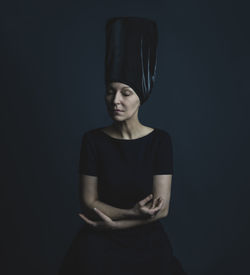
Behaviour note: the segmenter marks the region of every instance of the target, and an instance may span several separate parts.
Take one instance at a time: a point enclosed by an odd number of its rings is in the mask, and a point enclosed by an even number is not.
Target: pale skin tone
[[[129,209],[121,209],[99,201],[97,189],[98,183],[98,177],[87,175],[80,175],[79,179],[81,191],[80,190],[81,199],[85,213],[78,214],[83,220],[97,230],[108,230],[123,229],[141,225],[152,222],[167,216],[168,214],[171,190],[172,174],[166,175],[154,175],[152,193],[147,196],[135,204],[133,208]],[[151,132],[152,128],[142,125],[138,119],[138,111],[140,106],[140,102],[139,98],[133,89],[127,85],[119,82],[112,82],[107,88],[105,96],[105,101],[107,109],[113,120],[113,124],[103,129],[105,133],[109,134],[112,137],[119,139],[134,139],[139,138]],[[111,109],[119,109],[124,112],[119,113],[113,113]]]
[[[138,220],[140,221],[134,220],[112,220],[109,216],[105,215],[102,211],[96,208],[94,208],[95,212],[101,217],[102,221],[94,221],[89,219],[84,215],[81,213],[79,213],[79,216],[90,225],[94,228],[98,230],[110,230],[121,229],[130,227],[142,224],[146,224],[150,221],[153,221],[159,219],[154,216],[159,212],[162,207],[164,201],[160,198],[156,199],[154,199],[152,204],[150,205],[152,206],[146,205],[151,199],[152,201],[153,195],[151,194],[148,196],[144,199],[140,201],[134,206],[133,211],[137,212],[138,218],[141,217],[148,217],[144,220]]]

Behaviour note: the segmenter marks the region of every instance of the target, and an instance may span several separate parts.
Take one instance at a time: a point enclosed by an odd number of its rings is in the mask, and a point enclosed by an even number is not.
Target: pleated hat
[[[107,20],[106,25],[106,44],[105,67],[105,86],[112,82],[120,82],[130,86],[136,93],[140,99],[141,105],[148,99],[152,91],[156,76],[157,58],[158,34],[157,26],[156,22],[148,18],[134,17],[114,17]]]

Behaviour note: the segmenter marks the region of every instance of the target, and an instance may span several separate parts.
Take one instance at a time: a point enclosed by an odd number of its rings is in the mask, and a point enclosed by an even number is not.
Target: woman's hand
[[[89,219],[84,215],[82,213],[78,213],[78,214],[81,218],[95,229],[98,230],[113,230],[119,228],[118,225],[120,224],[116,221],[113,221],[113,220],[98,209],[96,208],[94,208],[95,212],[104,220],[102,221],[93,221]]]
[[[160,210],[163,204],[163,200],[161,197],[157,198],[154,198],[150,206],[149,200],[150,202],[153,197],[153,196],[151,193],[149,196],[135,204],[135,205],[132,209],[136,216],[149,217],[151,217],[157,214]]]

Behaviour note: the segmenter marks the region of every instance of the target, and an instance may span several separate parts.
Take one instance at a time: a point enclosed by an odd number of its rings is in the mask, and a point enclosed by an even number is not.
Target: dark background
[[[151,18],[157,21],[159,32],[158,65],[156,82],[151,97],[140,109],[139,120],[147,126],[162,128],[170,133],[173,141],[175,174],[173,178],[171,202],[169,216],[162,221],[173,245],[174,253],[182,263],[185,270],[192,275],[212,275],[249,274],[249,234],[250,230],[249,199],[250,184],[249,167],[249,140],[250,136],[249,115],[249,11],[246,1],[188,1],[184,0],[158,1],[26,1],[1,1],[1,104],[2,186],[1,245],[3,252],[1,268],[6,270],[3,274],[56,274],[63,257],[83,222],[77,215],[79,209],[77,169],[81,138],[84,132],[91,129],[111,124],[104,102],[104,69],[105,39],[104,26],[107,18],[115,16],[138,16]]]

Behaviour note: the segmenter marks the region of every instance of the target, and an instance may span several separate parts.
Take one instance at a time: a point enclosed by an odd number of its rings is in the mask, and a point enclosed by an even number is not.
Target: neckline
[[[120,139],[112,137],[106,133],[102,131],[102,128],[100,128],[100,132],[104,135],[113,140],[124,142],[125,141],[129,142],[134,141],[140,140],[149,136],[156,132],[156,128],[152,128],[154,129],[149,133],[141,137],[133,139]]]

